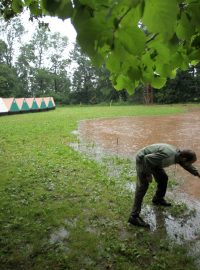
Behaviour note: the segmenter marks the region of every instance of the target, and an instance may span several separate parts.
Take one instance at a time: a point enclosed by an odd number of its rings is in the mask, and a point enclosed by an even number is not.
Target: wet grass
[[[77,107],[59,108],[52,112],[6,116],[0,118],[0,218],[0,258],[2,270],[17,269],[39,270],[48,269],[67,269],[71,270],[80,269],[128,269],[135,270],[139,269],[158,270],[162,269],[191,270],[196,269],[192,257],[187,256],[187,247],[174,244],[166,235],[129,226],[126,222],[131,209],[133,193],[124,188],[125,184],[136,179],[129,172],[130,165],[127,161],[122,171],[117,176],[109,175],[105,166],[97,163],[69,147],[69,143],[77,140],[71,132],[76,129],[78,121],[82,119],[104,117],[113,117],[135,115],[160,115],[181,113],[186,110],[188,106],[114,106],[112,107]],[[116,160],[118,165],[124,161]],[[147,202],[151,196],[147,196]]]

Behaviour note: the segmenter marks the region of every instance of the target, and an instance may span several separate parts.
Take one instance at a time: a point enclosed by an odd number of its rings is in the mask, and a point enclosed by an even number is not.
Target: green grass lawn
[[[142,229],[129,226],[127,221],[132,205],[133,194],[123,188],[127,181],[135,181],[134,177],[128,178],[127,174],[122,172],[121,177],[109,177],[104,166],[86,158],[86,157],[70,148],[69,143],[77,140],[71,132],[77,128],[78,120],[103,117],[113,117],[137,115],[161,115],[183,113],[188,106],[173,106],[121,106],[103,107],[99,106],[89,107],[74,107],[58,108],[54,111],[6,116],[0,117],[0,254],[0,270],[7,270],[11,269],[40,270],[48,269],[52,270],[105,269],[127,269],[137,270],[141,269],[156,270],[168,269],[181,270],[185,269],[189,270],[196,269],[193,263],[193,259],[187,256],[187,251],[186,247],[176,245],[164,234],[160,234]]]

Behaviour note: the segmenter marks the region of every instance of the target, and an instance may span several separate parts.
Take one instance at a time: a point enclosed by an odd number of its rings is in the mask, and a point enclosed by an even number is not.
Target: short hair
[[[196,153],[193,151],[189,149],[184,149],[180,151],[180,157],[182,158],[184,158],[188,161],[186,162],[190,162],[192,163],[196,161],[197,159]]]

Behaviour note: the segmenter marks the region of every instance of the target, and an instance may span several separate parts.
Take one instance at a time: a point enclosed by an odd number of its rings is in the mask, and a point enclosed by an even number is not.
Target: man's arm
[[[180,165],[181,166],[186,170],[192,174],[192,175],[197,176],[200,178],[200,174],[197,168],[190,164],[179,163]]]

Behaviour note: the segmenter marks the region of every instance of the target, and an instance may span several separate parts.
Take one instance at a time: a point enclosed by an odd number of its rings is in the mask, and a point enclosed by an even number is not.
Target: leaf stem
[[[156,38],[157,35],[158,37],[159,33],[155,33],[153,36],[152,35],[150,39],[146,41],[146,44],[150,42]]]

